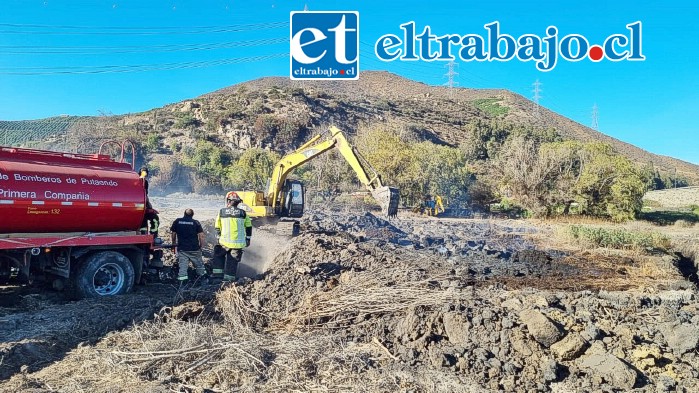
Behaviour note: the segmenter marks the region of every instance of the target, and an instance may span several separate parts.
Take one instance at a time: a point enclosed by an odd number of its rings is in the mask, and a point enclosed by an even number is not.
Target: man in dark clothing
[[[237,269],[238,265],[241,260],[244,248],[250,245],[250,241],[252,233],[252,226],[250,218],[238,205],[242,202],[237,193],[233,192],[229,192],[226,196],[226,207],[221,209],[216,219],[215,226],[219,236],[219,245],[214,248],[213,271],[214,278],[222,276],[224,282],[231,282],[236,280]]]
[[[199,221],[193,219],[194,213],[192,209],[186,209],[183,217],[176,219],[173,223],[170,229],[172,233],[171,236],[172,244],[176,246],[176,252],[178,256],[179,269],[178,280],[182,283],[186,282],[188,278],[188,269],[190,260],[196,269],[197,274],[205,284],[208,281],[203,261],[201,250],[205,242],[203,229]]]

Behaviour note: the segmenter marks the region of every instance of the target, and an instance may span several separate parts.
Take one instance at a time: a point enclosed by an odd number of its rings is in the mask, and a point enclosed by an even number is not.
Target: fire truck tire
[[[119,252],[111,251],[104,251],[91,254],[82,259],[75,276],[75,291],[77,296],[81,298],[96,298],[96,297],[117,295],[130,292],[134,284],[135,273],[132,265],[128,258]]]

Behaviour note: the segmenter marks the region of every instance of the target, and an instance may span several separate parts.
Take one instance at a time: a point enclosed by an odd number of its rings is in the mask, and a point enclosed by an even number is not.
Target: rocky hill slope
[[[477,89],[461,88],[450,90],[444,87],[427,85],[386,72],[364,72],[358,81],[292,81],[286,78],[265,78],[226,88],[201,97],[207,99],[235,94],[241,88],[262,91],[275,87],[303,89],[319,96],[320,102],[316,105],[311,104],[310,109],[321,117],[320,121],[340,123],[347,120],[350,127],[356,126],[357,120],[390,119],[414,126],[424,131],[426,135],[454,145],[464,141],[464,125],[479,119],[497,119],[520,125],[555,129],[563,138],[584,141],[597,141],[611,144],[616,150],[638,163],[651,163],[662,171],[671,172],[676,169],[678,175],[696,180],[699,166],[673,158],[654,154],[580,124],[545,108],[541,108],[538,117],[534,116],[533,103],[525,97],[507,90],[495,89]],[[323,101],[336,102],[339,106],[337,113],[324,113]]]
[[[386,72],[367,71],[356,81],[293,81],[283,77],[268,77],[239,84],[192,99],[137,114],[94,117],[90,123],[83,118],[68,128],[68,138],[62,141],[62,148],[67,149],[89,145],[86,141],[114,133],[148,140],[151,152],[157,154],[171,154],[203,138],[235,150],[257,146],[285,152],[295,147],[327,125],[334,124],[351,134],[364,123],[389,122],[420,138],[455,146],[467,139],[467,126],[480,121],[496,121],[543,129],[553,129],[565,139],[607,142],[619,152],[640,164],[652,163],[659,172],[687,179],[690,184],[699,184],[699,166],[669,157],[654,154],[589,128],[544,108],[535,117],[531,101],[520,95],[505,90],[460,88],[451,90],[444,87],[427,85]],[[0,131],[11,128],[13,122],[2,122]]]

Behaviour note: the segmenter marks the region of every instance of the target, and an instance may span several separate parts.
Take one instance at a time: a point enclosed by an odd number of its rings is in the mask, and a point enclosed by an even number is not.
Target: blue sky
[[[517,37],[525,33],[544,36],[546,27],[556,25],[561,35],[581,33],[592,43],[600,43],[611,34],[628,34],[625,25],[640,20],[643,24],[643,62],[560,62],[553,71],[542,73],[530,62],[461,62],[457,70],[459,86],[479,88],[505,88],[532,98],[532,83],[538,78],[543,88],[541,105],[589,126],[594,103],[599,107],[599,131],[648,150],[699,164],[699,145],[696,141],[699,100],[699,25],[699,5],[693,2],[607,1],[570,2],[550,1],[515,2],[455,1],[317,1],[131,0],[1,0],[0,5],[0,120],[34,119],[63,114],[82,115],[135,113],[175,102],[258,77],[288,75],[288,12],[301,9],[307,4],[310,10],[358,10],[360,14],[360,70],[383,69],[436,86],[446,82],[444,63],[417,62],[380,62],[373,53],[373,45],[380,36],[390,33],[401,35],[400,24],[413,20],[420,30],[428,24],[436,35],[477,33],[485,36],[484,24],[499,20],[502,32]]]

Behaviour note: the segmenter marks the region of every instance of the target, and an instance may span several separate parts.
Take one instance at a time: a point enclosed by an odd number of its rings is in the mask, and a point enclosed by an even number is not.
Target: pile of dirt
[[[0,385],[0,390],[113,391],[116,385],[120,391],[364,391],[368,392],[597,391],[699,391],[699,298],[693,285],[676,285],[670,290],[619,272],[619,260],[598,262],[595,257],[536,250],[524,235],[529,230],[474,222],[462,224],[394,220],[389,223],[374,216],[338,217],[314,215],[303,222],[307,229],[315,225],[317,229],[292,239],[268,266],[269,270],[256,279],[220,289],[212,302],[196,301],[161,310],[156,319],[107,335],[92,345],[80,345],[61,360],[35,372],[18,373]],[[420,238],[455,245],[450,255],[435,254],[432,244],[425,246]],[[669,261],[665,273],[676,283],[684,280]],[[627,291],[603,290],[605,281],[632,289]],[[510,256],[492,253],[490,247],[508,251]],[[635,269],[633,260],[625,269]]]
[[[362,215],[351,215],[334,212],[325,212],[315,211],[305,215],[301,221],[302,228],[306,232],[322,232],[343,233],[353,235],[357,240],[370,239],[379,239],[388,242],[397,243],[406,237],[406,233],[396,227],[390,222],[371,213],[367,212]]]
[[[486,389],[511,391],[518,390],[547,391],[629,390],[633,388],[695,390],[699,385],[695,379],[683,377],[698,375],[699,311],[696,291],[690,289],[659,292],[580,292],[508,290],[501,285],[478,286],[446,264],[414,257],[409,253],[377,247],[371,243],[349,243],[339,237],[315,236],[301,239],[276,259],[269,277],[245,288],[242,295],[254,308],[268,316],[255,328],[298,333],[333,332],[339,341],[369,344],[378,342],[389,356],[389,361],[418,370],[431,369],[435,372],[466,376]]]

